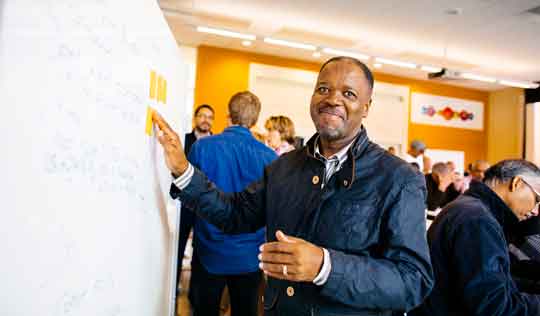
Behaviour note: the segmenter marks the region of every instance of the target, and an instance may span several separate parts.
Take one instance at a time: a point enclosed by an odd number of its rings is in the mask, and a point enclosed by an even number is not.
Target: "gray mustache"
[[[344,118],[345,116],[345,114],[341,111],[334,107],[330,106],[324,106],[320,108],[318,112],[321,113],[326,113],[342,117]]]

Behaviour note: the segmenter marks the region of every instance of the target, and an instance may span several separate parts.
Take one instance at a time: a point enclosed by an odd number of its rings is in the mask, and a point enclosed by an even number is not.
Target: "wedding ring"
[[[283,275],[287,276],[288,272],[287,271],[287,267],[286,265],[282,265],[282,269]]]

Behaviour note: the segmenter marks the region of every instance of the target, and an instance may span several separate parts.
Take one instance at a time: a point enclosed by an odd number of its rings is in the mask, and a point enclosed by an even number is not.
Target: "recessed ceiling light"
[[[430,66],[426,66],[424,65],[419,68],[423,71],[430,72],[439,72],[443,69],[439,67]]]
[[[367,60],[371,57],[370,56],[358,53],[340,50],[338,50],[331,48],[324,48],[323,51],[326,54],[340,56],[346,56],[355,58],[361,60]]]
[[[382,64],[380,63],[376,63],[372,65],[376,68],[382,68]]]
[[[315,51],[312,55],[314,58],[318,58],[321,57],[321,53],[319,51]]]
[[[462,73],[461,76],[462,77],[466,79],[480,81],[492,83],[496,83],[496,79],[494,78],[478,75],[473,74],[469,73]]]
[[[499,83],[503,85],[517,88],[530,89],[532,85],[530,82],[511,81],[509,80],[499,80]]]
[[[256,39],[255,35],[246,34],[235,32],[225,30],[206,27],[200,26],[198,26],[197,29],[198,32],[208,33],[211,34],[223,36],[248,40],[252,40],[252,41]]]
[[[417,65],[413,63],[404,62],[382,58],[377,57],[376,60],[376,61],[380,63],[385,64],[401,67],[406,68],[413,69],[417,67]]]
[[[315,49],[316,51],[316,46],[308,44],[299,43],[295,42],[272,38],[266,37],[263,42],[275,45],[285,46],[295,48],[310,50],[314,51]]]
[[[244,40],[243,42],[242,40],[242,45],[248,47],[246,46],[251,46],[252,44],[252,42],[248,40]]]

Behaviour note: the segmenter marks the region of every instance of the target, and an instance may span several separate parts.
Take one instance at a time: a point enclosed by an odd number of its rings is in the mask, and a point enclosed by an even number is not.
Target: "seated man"
[[[434,289],[422,305],[410,314],[416,316],[449,316],[484,315],[489,316],[540,315],[540,297],[520,292],[510,273],[510,262],[506,236],[510,230],[520,221],[538,215],[538,205],[540,201],[540,169],[535,165],[524,160],[506,160],[498,163],[486,171],[484,182],[472,182],[470,189],[442,211],[428,231],[428,239],[432,262],[436,277],[436,283]]]
[[[537,216],[521,222],[513,228],[508,239],[510,251],[511,271],[513,277],[520,291],[529,293],[540,294],[540,217]]]
[[[459,193],[455,188],[453,184],[454,179],[454,175],[446,163],[439,162],[433,165],[432,173],[425,175],[427,194],[427,198],[426,202],[428,210],[435,210],[443,207],[458,197]]]

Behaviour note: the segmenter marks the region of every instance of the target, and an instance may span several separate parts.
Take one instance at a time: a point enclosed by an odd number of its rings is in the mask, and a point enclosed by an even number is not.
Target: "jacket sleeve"
[[[426,238],[425,199],[425,189],[424,180],[420,177],[415,177],[400,188],[394,200],[390,205],[383,220],[381,232],[380,250],[376,251],[377,255],[357,255],[329,249],[332,267],[329,277],[322,289],[321,294],[333,300],[352,307],[357,308],[403,311],[408,311],[420,304],[429,293],[433,285],[433,275]]]
[[[453,260],[452,264],[456,270],[455,274],[457,278],[457,293],[462,293],[463,301],[470,314],[475,315],[495,316],[540,315],[540,300],[538,296],[520,293],[511,276],[509,269],[509,258],[504,235],[501,229],[491,222],[484,219],[473,219],[462,225],[456,230],[453,248]]]
[[[220,191],[200,170],[196,169],[190,183],[184,190],[179,190],[173,183],[171,186],[170,194],[173,199],[179,198],[185,208],[189,209],[205,220],[214,225],[224,232],[229,234],[254,232],[265,226],[266,219],[265,202],[265,192],[266,175],[260,180],[251,184],[242,192],[231,194],[226,194]]]

